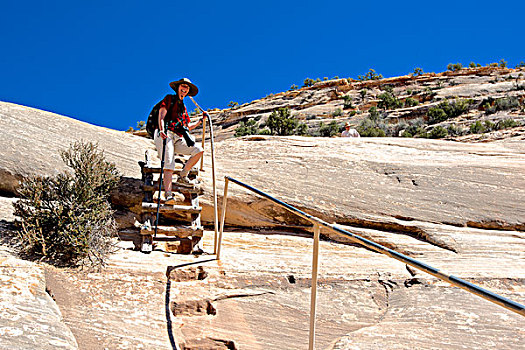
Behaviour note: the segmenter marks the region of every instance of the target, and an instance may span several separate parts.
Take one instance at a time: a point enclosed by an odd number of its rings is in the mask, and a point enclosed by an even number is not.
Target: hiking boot
[[[170,194],[166,197],[165,204],[168,205],[173,205],[177,202],[176,201],[172,194]]]
[[[190,185],[194,185],[198,183],[196,179],[195,180],[191,180],[186,176],[179,175],[179,182],[183,184]]]

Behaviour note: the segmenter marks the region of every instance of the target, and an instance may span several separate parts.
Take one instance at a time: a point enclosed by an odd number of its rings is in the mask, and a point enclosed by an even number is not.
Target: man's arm
[[[168,136],[165,134],[164,123],[164,119],[167,113],[167,109],[165,107],[161,107],[159,110],[158,119],[158,125],[160,133],[160,136],[164,139]]]
[[[201,124],[204,118],[208,116],[208,113],[204,111],[203,114],[202,118],[198,119],[196,122],[188,124],[188,129],[191,130],[192,130]]]

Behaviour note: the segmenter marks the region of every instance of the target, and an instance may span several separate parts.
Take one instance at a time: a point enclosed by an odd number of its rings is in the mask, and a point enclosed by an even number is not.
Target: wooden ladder
[[[175,205],[168,205],[161,199],[159,210],[159,224],[156,237],[154,234],[156,214],[158,203],[158,194],[160,167],[153,165],[148,151],[146,151],[145,160],[139,162],[142,175],[142,184],[144,196],[142,204],[140,239],[135,241],[135,248],[149,254],[153,248],[155,241],[165,242],[166,251],[176,251],[177,253],[188,254],[202,250],[199,243],[203,235],[203,228],[201,224],[201,208],[199,204],[199,197],[203,192],[201,185],[185,184],[176,181],[186,159],[181,156],[176,158],[176,168],[173,174],[172,190],[174,197],[179,199]],[[197,178],[199,169],[195,167],[187,174],[190,180]],[[160,225],[162,221],[173,223],[170,225]]]

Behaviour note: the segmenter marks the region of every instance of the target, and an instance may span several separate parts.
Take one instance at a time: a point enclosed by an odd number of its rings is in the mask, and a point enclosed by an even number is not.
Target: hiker
[[[202,123],[202,118],[191,124],[183,99],[187,96],[195,96],[199,90],[188,78],[183,78],[169,84],[172,89],[177,93],[174,96],[175,100],[171,109],[171,113],[167,113],[171,104],[172,95],[167,95],[161,103],[158,115],[158,124],[161,130],[155,130],[154,135],[154,140],[160,159],[162,156],[163,140],[166,139],[164,174],[163,183],[164,187],[166,204],[175,204],[172,193],[172,179],[175,168],[175,154],[191,155],[190,156],[180,173],[178,181],[185,184],[194,184],[194,182],[188,179],[189,172],[195,164],[199,161],[203,154],[203,148],[197,145],[188,146],[183,136],[181,127],[187,127],[190,131],[198,126]],[[207,112],[203,112],[203,118],[207,116]]]
[[[351,129],[351,124],[348,122],[346,122],[345,125],[345,130],[342,132],[341,137],[360,137],[360,135],[356,129],[352,128]]]

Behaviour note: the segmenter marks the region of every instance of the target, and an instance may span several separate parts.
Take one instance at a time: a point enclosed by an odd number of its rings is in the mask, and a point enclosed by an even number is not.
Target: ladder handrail
[[[210,134],[211,153],[212,173],[213,188],[214,206],[214,229],[215,233],[214,244],[214,254],[218,253],[217,252],[218,234],[218,208],[217,199],[216,182],[215,165],[214,144],[213,123],[210,115],[206,112],[208,118]],[[205,113],[205,110],[196,102],[192,96],[189,97],[195,105],[196,107],[200,109],[203,114]],[[203,144],[204,146],[205,132],[205,123],[203,126]],[[201,164],[201,170],[202,168],[202,162]]]
[[[457,277],[412,258],[355,234],[342,229],[334,224],[330,224],[316,217],[306,213],[264,192],[231,177],[225,176],[226,185],[230,181],[239,185],[268,199],[282,207],[313,223],[324,227],[336,233],[351,239],[353,241],[377,252],[388,256],[427,273],[431,275],[463,289],[469,292],[508,309],[525,317],[525,306]],[[224,211],[222,216],[221,229],[219,236],[219,243],[222,238],[226,207],[224,202],[222,210]],[[225,193],[224,201],[225,203],[227,194]],[[221,258],[218,252],[217,259]]]

